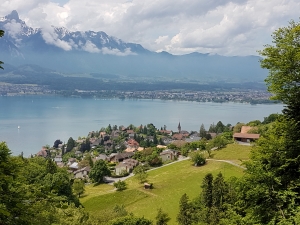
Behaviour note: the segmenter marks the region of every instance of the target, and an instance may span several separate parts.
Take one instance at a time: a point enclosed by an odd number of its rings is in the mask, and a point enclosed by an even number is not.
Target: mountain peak
[[[6,19],[19,21],[20,20],[19,17],[18,12],[15,10],[14,9],[11,13],[6,16]]]

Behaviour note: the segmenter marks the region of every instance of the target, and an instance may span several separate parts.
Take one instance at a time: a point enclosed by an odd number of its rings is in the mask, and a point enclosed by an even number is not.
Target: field
[[[124,205],[127,211],[133,213],[138,216],[142,216],[154,220],[157,212],[157,208],[162,208],[171,218],[170,224],[176,224],[176,216],[178,212],[180,197],[185,193],[192,199],[198,196],[201,190],[200,187],[203,177],[210,172],[215,175],[221,171],[227,180],[231,176],[241,177],[243,174],[243,169],[227,163],[226,162],[208,161],[206,165],[201,167],[194,167],[189,160],[184,160],[179,162],[154,170],[148,172],[148,182],[153,183],[154,188],[150,190],[145,190],[141,184],[133,177],[126,180],[128,186],[127,190],[120,192],[113,191],[113,185],[104,184],[94,187],[91,185],[86,187],[86,195],[80,199],[86,210],[95,215],[102,214],[111,209],[116,205]],[[218,151],[213,151],[214,159],[222,159],[239,161],[239,157],[245,161],[248,156],[250,147],[230,145],[228,147]],[[234,151],[244,151],[238,154]]]

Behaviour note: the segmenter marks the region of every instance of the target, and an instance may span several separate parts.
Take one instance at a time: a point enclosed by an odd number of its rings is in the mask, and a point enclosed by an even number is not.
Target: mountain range
[[[259,60],[259,56],[224,56],[198,53],[194,53],[183,55],[175,55],[165,52],[153,52],[136,43],[127,43],[115,37],[110,36],[102,31],[78,31],[72,32],[63,27],[33,28],[29,27],[24,21],[20,19],[18,13],[14,10],[10,14],[0,18],[0,29],[5,30],[5,34],[0,40],[0,60],[4,62],[4,68],[11,68],[8,64],[15,66],[30,64],[65,73],[88,73],[109,74],[134,78],[160,78],[177,79],[181,80],[188,79],[202,80],[204,82],[226,81],[230,82],[263,81],[268,72],[260,68]]]

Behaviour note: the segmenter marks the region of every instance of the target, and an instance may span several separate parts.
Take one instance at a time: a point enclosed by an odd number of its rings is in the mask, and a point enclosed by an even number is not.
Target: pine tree
[[[211,173],[207,173],[202,182],[201,189],[202,187],[202,191],[201,198],[203,203],[205,207],[210,208],[213,206],[213,175]]]
[[[202,138],[206,138],[207,131],[206,131],[203,122],[200,127],[199,136]]]
[[[189,204],[189,199],[187,195],[186,196],[186,192],[185,194],[183,194],[180,200],[179,205],[179,212],[177,216],[177,220],[178,224],[183,225],[188,225],[192,224],[192,208],[190,202]]]

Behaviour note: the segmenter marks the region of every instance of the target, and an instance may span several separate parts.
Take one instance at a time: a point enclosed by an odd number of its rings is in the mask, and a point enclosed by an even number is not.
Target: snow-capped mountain
[[[93,53],[99,53],[117,55],[126,55],[144,53],[148,51],[141,46],[142,45],[131,43],[126,43],[119,39],[108,35],[104,32],[85,31],[85,32],[80,31],[72,32],[63,27],[56,27],[52,26],[47,28],[42,28],[34,29],[26,25],[26,23],[20,19],[18,13],[14,10],[7,16],[0,18],[0,28],[6,32],[4,37],[0,41],[0,45],[2,50],[6,51],[22,53],[29,50],[32,51],[45,52],[50,50],[55,51],[83,51]]]
[[[0,60],[4,62],[4,70],[9,69],[5,65],[10,64],[14,66],[18,66],[26,64],[32,64],[62,72],[73,73],[99,73],[122,75],[134,78],[138,76],[150,78],[153,77],[161,78],[182,79],[186,80],[187,78],[199,80],[203,82],[224,80],[232,82],[257,80],[261,81],[266,77],[267,71],[263,71],[260,67],[259,62],[259,56],[231,57],[197,53],[193,53],[185,55],[173,55],[166,52],[157,53],[149,51],[138,44],[131,43],[127,43],[117,38],[108,35],[104,32],[86,31],[80,31],[72,32],[63,27],[55,27],[53,26],[34,29],[30,27],[23,21],[19,17],[17,11],[12,11],[12,13],[4,17],[0,18],[0,29],[4,30],[5,34],[0,40]]]

